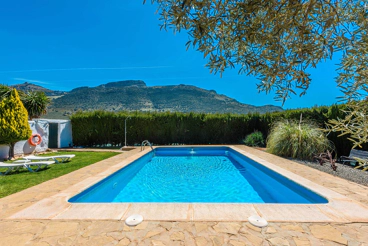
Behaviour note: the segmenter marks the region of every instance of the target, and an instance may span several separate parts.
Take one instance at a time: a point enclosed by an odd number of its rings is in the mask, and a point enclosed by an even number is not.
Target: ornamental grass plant
[[[288,157],[304,160],[312,160],[313,156],[323,152],[330,151],[334,149],[332,142],[328,140],[322,129],[321,129],[313,122],[301,122],[287,120],[289,121],[279,121],[273,124],[267,139],[267,150],[268,152],[279,156]]]

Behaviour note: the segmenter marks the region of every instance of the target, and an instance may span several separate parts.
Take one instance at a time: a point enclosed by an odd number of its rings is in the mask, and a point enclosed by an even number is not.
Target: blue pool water
[[[106,203],[129,202],[190,202],[213,203],[301,203],[305,204],[316,203],[328,203],[326,199],[306,188],[292,181],[256,162],[228,147],[193,147],[173,148],[164,147],[157,148],[79,194],[70,199],[69,202],[82,203]]]

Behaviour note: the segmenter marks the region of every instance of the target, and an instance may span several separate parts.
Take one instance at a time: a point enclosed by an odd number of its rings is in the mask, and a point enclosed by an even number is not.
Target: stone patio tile
[[[318,207],[314,205],[302,205],[300,204],[297,206],[290,204],[274,204],[270,205],[266,204],[255,204],[254,207],[260,212],[260,216],[264,218],[269,221],[276,222],[285,222],[292,221],[299,222],[297,221],[312,222],[333,222],[333,219],[329,217],[320,211]]]
[[[138,214],[142,215],[144,220],[148,220],[171,221],[190,221],[191,217],[192,217],[190,205],[189,204],[175,203],[132,203],[130,207],[129,207],[127,211],[121,219],[124,220],[128,217],[134,214]]]
[[[354,222],[368,222],[368,207],[364,206],[361,204],[352,200],[334,200],[330,202],[334,209],[338,209],[339,213],[343,214],[345,218]]]
[[[53,219],[73,219],[80,220],[84,219],[105,220],[120,220],[121,218],[126,212],[130,205],[125,203],[118,204],[114,203],[108,204],[101,203],[97,204],[72,204],[68,209],[54,217]]]
[[[0,222],[0,231],[2,236],[10,235],[11,234],[18,235],[22,234],[27,233],[37,234],[41,232],[47,223],[49,221],[32,221],[26,220],[21,222],[21,223],[17,221],[12,221],[6,220]]]
[[[243,226],[239,223],[229,222],[220,222],[213,226],[213,229],[218,233],[224,233],[236,235],[238,234],[240,229]]]
[[[50,197],[52,198],[47,198],[38,202],[15,214],[7,218],[12,219],[50,219],[68,208],[71,204],[67,203],[64,197]]]
[[[223,204],[197,203],[192,204],[193,210],[193,220],[196,221],[247,221],[248,217],[252,215],[258,215],[257,211],[254,209],[253,205],[249,204]]]
[[[32,240],[34,236],[34,234],[30,233],[24,233],[26,234],[10,235],[6,236],[2,236],[0,242],[0,246],[21,245],[26,245],[26,243]]]
[[[336,242],[340,244],[347,245],[348,243],[347,239],[342,236],[342,232],[330,225],[322,225],[316,224],[309,226],[309,227],[311,231],[311,234],[317,238],[331,241]]]

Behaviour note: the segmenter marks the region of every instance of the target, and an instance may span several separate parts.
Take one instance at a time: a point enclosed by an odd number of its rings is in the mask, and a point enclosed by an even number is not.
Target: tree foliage
[[[367,107],[368,85],[367,81],[368,71],[368,2],[360,0],[216,0],[151,0],[152,3],[157,3],[163,29],[172,28],[175,32],[185,30],[189,33],[188,49],[191,45],[208,57],[207,65],[212,72],[222,72],[228,68],[238,68],[239,72],[257,76],[259,80],[258,89],[267,93],[275,89],[277,100],[284,101],[294,94],[304,95],[312,81],[308,69],[317,67],[318,63],[324,60],[329,59],[338,51],[343,55],[337,68],[338,74],[336,81],[344,94],[342,100],[348,103],[350,110],[345,111],[346,117],[330,122],[331,130],[351,135],[356,146],[367,141],[367,136],[360,135],[367,129],[368,123],[363,115],[367,115]],[[348,123],[353,119],[352,128]]]
[[[362,147],[361,145],[368,142],[368,99],[364,100],[350,102],[347,107],[343,111],[346,116],[342,118],[333,119],[329,120],[329,124],[327,125],[330,130],[331,131],[340,133],[339,136],[347,135],[349,140],[354,144],[352,148],[358,147]]]
[[[301,89],[300,95],[304,94],[308,88],[311,80],[310,75],[306,70],[317,66],[320,61],[331,58],[336,51],[343,51],[343,57],[340,66],[341,71],[339,81],[346,84],[353,78],[360,81],[360,76],[366,69],[362,66],[368,57],[358,51],[367,50],[367,11],[363,1],[353,0],[324,0],[320,1],[310,0],[265,0],[261,1],[245,0],[151,0],[157,3],[162,22],[162,28],[171,28],[175,31],[187,30],[189,35],[188,47],[192,46],[202,52],[208,59],[208,67],[215,72],[221,72],[230,67],[238,67],[240,73],[256,75],[260,81],[258,85],[259,90],[268,92],[275,88],[279,100],[286,100],[290,94],[296,94],[295,89]],[[354,74],[359,68],[363,71]]]
[[[50,99],[46,96],[45,92],[39,91],[29,91],[22,94],[21,99],[25,108],[27,109],[30,120],[34,118],[39,118],[43,115],[47,113],[47,107],[50,103]]]
[[[10,157],[13,157],[14,155],[13,149],[15,142],[28,139],[32,133],[28,121],[28,114],[22,103],[16,90],[17,89],[11,89],[10,93],[5,97],[2,98],[0,102],[0,144],[9,144],[11,148],[10,149]]]

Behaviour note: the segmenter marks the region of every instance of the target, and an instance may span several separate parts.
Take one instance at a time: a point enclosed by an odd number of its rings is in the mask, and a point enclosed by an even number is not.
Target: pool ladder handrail
[[[148,140],[144,140],[141,145],[141,151],[143,151],[145,146],[148,144],[151,148],[153,152],[153,148],[152,145]]]

